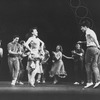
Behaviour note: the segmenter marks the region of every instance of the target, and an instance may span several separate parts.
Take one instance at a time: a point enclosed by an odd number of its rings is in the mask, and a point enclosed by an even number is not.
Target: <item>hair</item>
[[[30,37],[32,36],[33,29],[39,30],[36,28],[38,27],[32,27],[34,28],[30,28],[29,31],[25,36],[26,40]]]
[[[14,35],[13,38],[14,40],[17,36],[19,39],[19,36],[18,35]]]
[[[20,44],[22,44],[26,41],[22,40],[21,39]]]
[[[81,44],[80,43],[76,43],[75,47],[78,45],[80,45],[80,49],[81,48]]]
[[[33,29],[39,30],[38,29],[37,27],[31,27],[33,28],[29,28],[31,29],[28,31],[33,32]]]
[[[85,26],[89,28],[90,26],[90,22],[86,20],[87,21],[83,21],[81,24],[81,26],[85,27]]]

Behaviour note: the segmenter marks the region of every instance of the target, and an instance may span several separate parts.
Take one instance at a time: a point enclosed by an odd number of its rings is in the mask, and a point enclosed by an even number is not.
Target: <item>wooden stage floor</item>
[[[11,87],[10,82],[0,82],[0,100],[100,100],[100,85],[99,87],[94,89],[91,87],[84,90],[83,91],[83,86],[81,85],[74,85],[71,83],[67,83],[69,82],[53,85],[55,84],[50,83],[40,84],[36,84],[36,87],[32,87],[26,82],[25,81],[24,85],[20,85],[12,86]]]

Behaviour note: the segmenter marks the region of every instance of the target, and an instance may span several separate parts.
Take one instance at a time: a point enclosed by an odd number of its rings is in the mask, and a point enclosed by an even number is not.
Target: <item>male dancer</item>
[[[26,51],[25,45],[24,47],[25,41],[23,40],[20,41],[21,51],[22,53],[19,57],[20,68],[18,76],[17,83],[21,84],[21,85],[25,84],[22,82],[22,79],[24,75],[25,70],[24,67],[23,62],[23,58],[27,56],[25,53]]]
[[[12,80],[11,85],[15,85],[17,81],[18,76],[20,68],[19,59],[19,55],[21,55],[21,51],[20,44],[18,43],[19,39],[19,36],[14,36],[13,39],[13,41],[9,43],[8,43],[7,47],[8,45],[8,63],[10,71],[12,76]]]
[[[99,50],[100,46],[98,42],[97,37],[94,31],[87,26],[89,25],[83,25],[82,27],[81,25],[81,30],[86,33],[85,37],[86,35],[86,40],[87,48],[85,56],[85,66],[87,74],[87,82],[86,86],[83,87],[86,88],[87,88],[93,85],[92,75],[92,71],[93,71],[95,78],[95,84],[93,88],[97,88],[95,87],[99,86],[100,82],[100,75],[99,71],[98,64]],[[77,42],[80,43],[84,43],[81,41]]]

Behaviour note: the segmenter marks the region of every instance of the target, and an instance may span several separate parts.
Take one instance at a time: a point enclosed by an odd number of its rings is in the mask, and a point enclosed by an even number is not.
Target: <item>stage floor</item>
[[[26,82],[24,82],[24,85],[19,85],[17,84],[16,86],[12,86],[11,87],[10,82],[0,82],[0,100],[34,100],[32,99],[37,100],[56,100],[54,99],[59,100],[67,100],[65,99],[70,100],[68,99],[73,100],[88,100],[92,99],[93,100],[98,100],[96,99],[100,100],[100,86],[97,88],[93,89],[93,87],[88,88],[84,90],[83,87],[83,85],[75,85],[71,83],[65,82],[67,83],[63,83],[59,84],[61,83],[55,85],[51,83],[40,84],[36,84],[36,87],[32,87]]]

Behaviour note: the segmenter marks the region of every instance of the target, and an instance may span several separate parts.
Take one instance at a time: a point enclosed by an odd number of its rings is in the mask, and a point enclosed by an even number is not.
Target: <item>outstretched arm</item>
[[[86,41],[79,41],[76,43],[86,43]]]
[[[75,59],[73,57],[69,57],[63,54],[62,55],[62,56],[68,59]]]

